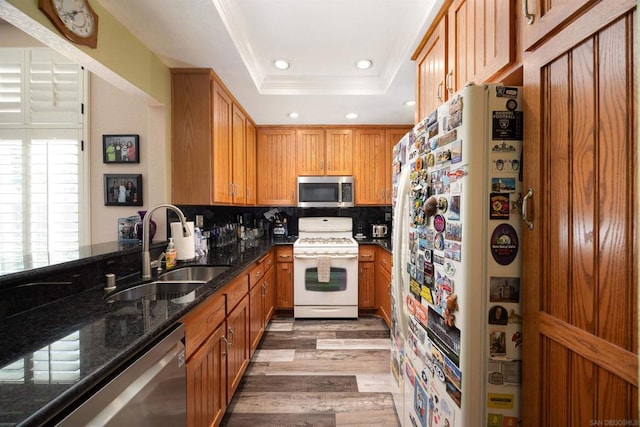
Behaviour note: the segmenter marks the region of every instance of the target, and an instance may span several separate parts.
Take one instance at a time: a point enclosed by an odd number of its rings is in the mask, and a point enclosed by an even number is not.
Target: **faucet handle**
[[[165,252],[162,252],[156,260],[151,261],[150,266],[152,268],[157,268],[157,272],[160,273],[162,270],[162,261],[165,257]]]

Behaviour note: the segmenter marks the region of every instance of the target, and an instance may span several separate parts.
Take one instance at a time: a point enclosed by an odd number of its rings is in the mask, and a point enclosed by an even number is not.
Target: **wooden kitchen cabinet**
[[[232,123],[231,160],[230,186],[231,202],[235,204],[246,204],[247,199],[246,166],[245,164],[247,155],[246,128],[247,119],[243,112],[234,103],[232,106]]]
[[[251,122],[211,69],[172,69],[172,202],[176,204],[198,205],[221,204],[246,204],[246,123]]]
[[[245,294],[236,307],[233,308],[227,317],[227,339],[228,343],[227,362],[227,406],[230,402],[236,390],[249,363],[250,343],[250,339],[249,335],[250,331],[249,322],[250,317],[249,310],[249,297]]]
[[[303,176],[307,175],[314,176],[330,175],[335,176],[352,176],[352,164],[353,150],[352,129],[316,128],[299,128],[296,134],[296,154],[297,174]]]
[[[386,129],[386,137],[385,162],[385,205],[391,205],[393,196],[393,172],[392,168],[393,154],[393,148],[405,135],[408,132],[413,128],[407,126],[406,128],[390,129]]]
[[[375,257],[376,247],[373,245],[360,245],[358,252],[358,308],[365,309],[369,309],[376,308],[375,293]]]
[[[391,298],[390,294],[391,290],[391,263],[392,257],[390,253],[383,248],[377,247],[376,259],[375,282],[375,294],[376,306],[380,315],[385,321],[390,328],[391,326]]]
[[[529,1],[529,13],[536,13],[534,24],[524,30],[530,32],[528,46],[537,41],[541,42],[523,54],[524,71],[525,135],[523,154],[525,161],[523,189],[531,189],[526,215],[533,227],[523,227],[521,245],[523,259],[521,289],[524,350],[522,354],[522,425],[533,426],[607,424],[607,420],[638,420],[638,188],[638,4],[636,0],[606,0],[598,2],[544,2],[550,6],[541,17],[534,7],[542,2]],[[545,25],[550,34],[543,37]]]
[[[310,175],[325,175],[325,133],[324,129],[312,128],[314,129],[298,129],[296,132],[296,149],[295,154],[297,170],[297,175],[303,176]]]
[[[219,424],[227,406],[227,363],[226,359],[227,349],[226,344],[225,299],[224,295],[219,294],[210,297],[193,309],[183,317],[182,322],[185,328],[185,350],[187,381],[187,412],[188,426],[207,426]]]
[[[351,176],[353,173],[353,129],[326,128],[326,175],[337,176]]]
[[[385,152],[387,145],[385,129],[379,128],[364,128],[355,130],[354,155],[353,165],[354,167],[354,173],[355,201],[356,205],[384,205],[386,200],[386,170],[390,171],[391,165],[386,165],[386,159]]]
[[[536,0],[528,0],[520,13],[527,15],[523,17],[522,32],[521,30],[523,50],[529,50],[555,34],[562,28],[564,23],[576,16],[588,7],[598,2],[598,0],[579,0],[563,1],[543,2]]]
[[[276,294],[275,309],[281,309],[292,310],[294,305],[293,296],[294,288],[293,265],[293,245],[280,245],[276,247]]]
[[[258,191],[257,200],[258,205],[279,206],[292,206],[297,204],[296,187],[296,171],[295,154],[296,130],[289,128],[258,128],[257,133],[257,187]]]
[[[245,164],[246,172],[245,176],[246,186],[246,205],[255,205],[257,202],[257,172],[256,151],[257,147],[256,134],[256,128],[250,120],[246,120],[245,124],[246,126],[245,134],[246,142],[246,160]]]
[[[449,95],[461,90],[469,82],[479,83],[493,81],[493,77],[512,63],[515,58],[515,50],[516,30],[514,16],[515,1],[455,0],[448,9],[447,24],[447,65],[446,88]]]
[[[429,114],[443,102],[447,100],[447,93],[445,84],[447,69],[447,53],[446,49],[447,25],[447,19],[444,15],[435,26],[433,31],[423,45],[417,56],[414,55],[417,65],[417,74],[416,78],[417,88],[416,111],[415,123],[417,123]]]
[[[187,427],[205,427],[219,425],[224,415],[227,405],[227,365],[226,361],[227,347],[225,334],[226,330],[226,322],[222,322],[188,360],[186,364],[187,404]]]
[[[232,131],[232,116],[233,104],[231,98],[214,78],[212,91],[213,107],[213,139],[212,144],[213,148],[212,169],[211,173],[213,181],[213,203],[232,203]]]
[[[274,300],[272,296],[275,292],[270,287],[274,286],[273,280],[274,276],[273,261],[273,255],[271,252],[261,259],[255,266],[251,268],[249,273],[250,281],[249,303],[250,317],[250,357],[252,357],[258,345],[271,316],[273,312]]]

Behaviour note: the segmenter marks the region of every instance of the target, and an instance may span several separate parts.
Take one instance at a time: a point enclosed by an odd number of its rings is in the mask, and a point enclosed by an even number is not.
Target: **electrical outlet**
[[[196,215],[195,218],[195,226],[201,228],[203,227],[203,215]]]
[[[385,221],[388,222],[392,220],[392,214],[389,212],[385,212]]]

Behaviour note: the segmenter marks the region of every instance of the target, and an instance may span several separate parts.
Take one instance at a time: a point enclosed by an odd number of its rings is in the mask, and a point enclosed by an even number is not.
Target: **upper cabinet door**
[[[250,120],[246,120],[246,129],[245,133],[246,141],[246,173],[245,177],[246,181],[246,205],[255,205],[257,200],[257,187],[256,170],[257,166],[256,161],[256,128]]]
[[[446,62],[446,15],[440,21],[431,35],[422,48],[417,58],[417,104],[415,121],[418,122],[446,100],[445,78],[447,69]]]
[[[232,100],[222,87],[218,83],[214,81],[213,88],[213,115],[212,119],[213,123],[213,157],[212,161],[213,167],[213,202],[218,203],[232,203],[232,197],[231,175],[232,167]]]
[[[307,175],[325,175],[325,133],[323,129],[298,129],[296,135],[296,150],[295,154],[297,166],[297,174],[302,176]]]
[[[501,0],[455,0],[448,10],[448,57],[446,86],[449,94],[459,91],[468,82],[482,83],[491,80],[493,76],[512,63],[515,57],[515,22],[512,18],[514,2]]]
[[[522,30],[522,38],[524,51],[533,49],[542,42],[557,33],[562,27],[564,23],[573,18],[592,5],[598,2],[598,0],[556,0],[552,1],[532,0],[522,0],[522,6],[523,21]],[[618,0],[611,0],[615,3]]]
[[[246,204],[246,181],[245,176],[246,170],[245,166],[246,152],[246,117],[237,105],[233,104],[232,113],[232,144],[231,148],[232,160],[231,183],[232,201],[236,204]]]
[[[326,157],[325,174],[336,176],[349,176],[353,174],[353,131],[350,129],[326,129]]]
[[[294,206],[296,202],[296,176],[295,153],[296,131],[292,129],[258,129],[257,150],[257,174],[258,198],[257,203],[261,205],[282,206]]]

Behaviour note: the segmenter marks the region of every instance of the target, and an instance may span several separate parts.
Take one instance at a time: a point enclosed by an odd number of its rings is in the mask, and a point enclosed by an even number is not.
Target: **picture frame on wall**
[[[143,206],[142,185],[142,174],[104,174],[104,198],[105,206]]]
[[[103,135],[103,163],[107,164],[114,163],[140,163],[139,152],[139,135],[135,134],[123,134],[121,135]]]

